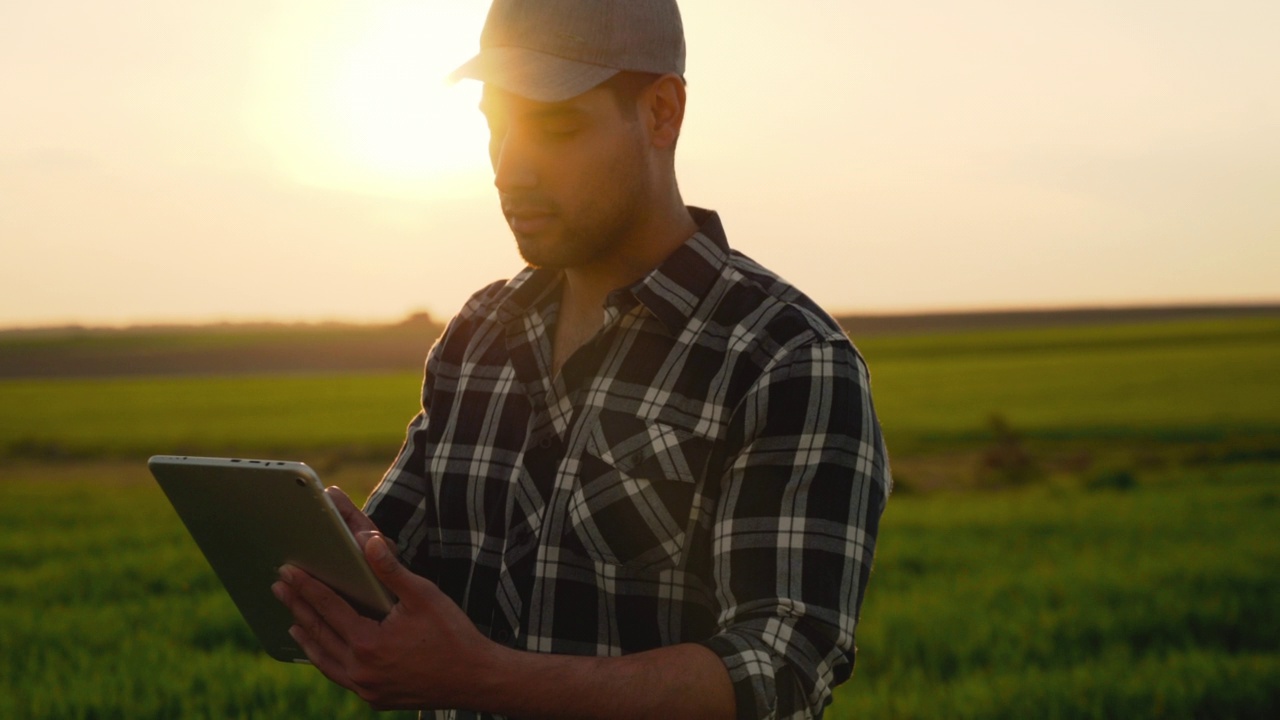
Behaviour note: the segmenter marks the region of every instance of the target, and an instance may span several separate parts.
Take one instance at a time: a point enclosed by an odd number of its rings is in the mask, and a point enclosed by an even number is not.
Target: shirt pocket
[[[587,555],[594,560],[635,570],[659,570],[677,566],[682,560],[686,534],[691,522],[695,498],[711,446],[710,441],[686,429],[605,410],[589,432],[577,481],[568,501],[571,532]]]

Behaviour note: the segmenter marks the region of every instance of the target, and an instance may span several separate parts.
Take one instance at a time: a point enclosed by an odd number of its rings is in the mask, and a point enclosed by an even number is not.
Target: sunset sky
[[[887,3],[811,0],[685,0],[689,104],[676,164],[686,202],[720,210],[732,245],[789,278],[834,313],[1280,300],[1280,4],[1274,0],[1029,2],[1025,0]],[[443,76],[474,53],[488,3],[483,0],[222,0],[218,2],[42,0],[0,3],[0,326],[244,320],[395,320],[417,309],[449,317],[472,291],[521,267],[492,188],[476,83],[446,86]]]

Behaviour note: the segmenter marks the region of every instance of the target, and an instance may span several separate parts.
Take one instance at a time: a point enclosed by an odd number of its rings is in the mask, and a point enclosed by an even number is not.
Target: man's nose
[[[510,192],[514,190],[533,188],[536,184],[536,176],[531,159],[519,141],[509,132],[502,137],[491,142],[491,160],[494,170],[494,185],[501,192]]]

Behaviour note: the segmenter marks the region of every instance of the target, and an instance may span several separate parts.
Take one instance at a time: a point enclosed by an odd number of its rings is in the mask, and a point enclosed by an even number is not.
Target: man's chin
[[[517,233],[513,231],[519,254],[528,265],[535,268],[556,269],[562,269],[564,264],[557,262],[552,253],[547,252],[545,243],[534,237]]]
[[[557,228],[538,233],[519,233],[512,229],[519,253],[526,263],[532,267],[556,270],[562,270],[590,265],[599,260],[609,249],[609,245],[584,242],[582,237],[571,233],[559,232]]]

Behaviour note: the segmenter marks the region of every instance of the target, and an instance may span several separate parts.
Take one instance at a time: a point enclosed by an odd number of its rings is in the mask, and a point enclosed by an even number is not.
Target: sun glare
[[[452,87],[445,84],[445,75],[474,52],[476,42],[462,31],[442,32],[443,25],[457,25],[456,17],[448,14],[449,3],[416,3],[411,6],[398,5],[376,17],[347,54],[333,89],[333,110],[348,138],[347,149],[353,159],[391,177],[413,180],[453,173],[470,168],[477,155],[483,159],[484,127],[476,113],[474,88],[468,84]]]
[[[397,1],[349,4],[340,13],[326,18],[297,16],[311,11],[307,5],[295,6],[295,16],[282,24],[281,34],[269,39],[267,92],[259,93],[258,125],[280,170],[296,180],[313,185],[363,192],[410,194],[447,192],[462,179],[488,175],[485,126],[476,108],[480,89],[473,83],[446,84],[446,74],[477,51],[477,35],[485,9],[481,3]]]

